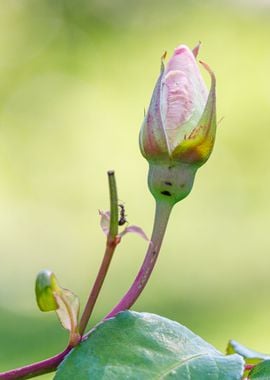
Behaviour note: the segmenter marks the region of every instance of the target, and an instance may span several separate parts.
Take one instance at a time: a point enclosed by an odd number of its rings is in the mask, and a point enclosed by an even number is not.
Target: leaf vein
[[[202,353],[187,357],[186,359],[180,361],[182,362],[175,364],[172,366],[166,369],[157,379],[157,380],[162,379],[167,375],[173,370],[181,367],[187,363],[187,362],[192,361],[200,357],[206,356],[210,356],[209,355],[206,351],[206,353]],[[190,374],[189,375],[190,377]]]

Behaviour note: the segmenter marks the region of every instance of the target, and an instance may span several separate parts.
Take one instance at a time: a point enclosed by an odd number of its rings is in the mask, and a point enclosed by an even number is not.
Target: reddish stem
[[[110,197],[110,221],[109,230],[106,243],[106,248],[104,256],[98,273],[94,284],[89,295],[88,299],[79,324],[79,332],[82,336],[86,328],[101,289],[105,279],[107,273],[116,247],[120,243],[120,238],[118,235],[118,201],[116,181],[114,171],[108,171],[108,177]]]
[[[99,294],[103,284],[113,256],[113,254],[117,245],[120,241],[118,237],[111,239],[108,236],[106,250],[103,259],[97,276],[95,282],[91,291],[85,308],[80,321],[79,328],[79,332],[82,336],[86,328]]]
[[[255,366],[254,364],[246,364],[245,367],[245,371],[249,371],[253,369]]]
[[[152,272],[155,264],[157,260],[160,249],[166,229],[168,221],[173,205],[166,202],[158,201],[156,204],[156,209],[155,218],[151,240],[143,263],[133,283],[130,288],[121,300],[105,318],[106,319],[110,318],[114,316],[121,311],[128,309],[133,305],[145,287]]]
[[[42,361],[35,363],[19,368],[0,373],[0,379],[3,380],[26,379],[32,378],[43,374],[48,373],[55,371],[58,366],[69,352],[71,351],[73,347],[68,346],[64,351],[52,357]]]

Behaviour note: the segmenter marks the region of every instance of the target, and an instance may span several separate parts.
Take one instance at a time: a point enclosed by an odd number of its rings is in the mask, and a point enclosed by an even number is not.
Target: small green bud
[[[36,280],[35,289],[36,298],[38,306],[41,311],[54,311],[58,309],[58,305],[55,299],[54,293],[58,291],[59,287],[54,273],[49,270],[43,270],[38,273]]]

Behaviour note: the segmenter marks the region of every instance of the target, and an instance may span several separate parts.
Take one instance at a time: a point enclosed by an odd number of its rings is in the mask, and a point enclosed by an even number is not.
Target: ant
[[[125,212],[125,208],[123,204],[120,204],[118,205],[120,209],[120,218],[118,222],[118,225],[121,226],[125,224],[126,223],[127,223],[126,215]]]

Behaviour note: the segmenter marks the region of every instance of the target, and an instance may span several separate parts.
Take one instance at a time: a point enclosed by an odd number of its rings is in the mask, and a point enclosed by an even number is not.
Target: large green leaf
[[[240,380],[243,373],[244,362],[242,357],[236,354],[225,356],[188,329],[178,323],[156,315],[126,311],[120,313],[115,317],[98,325],[88,339],[72,350],[57,370],[54,380],[71,380],[75,379],[86,380],[149,380],[156,379],[207,380]]]
[[[250,373],[249,375],[249,379],[265,380],[269,380],[270,378],[270,360],[266,360],[256,365]]]

